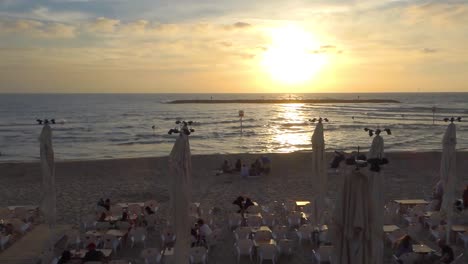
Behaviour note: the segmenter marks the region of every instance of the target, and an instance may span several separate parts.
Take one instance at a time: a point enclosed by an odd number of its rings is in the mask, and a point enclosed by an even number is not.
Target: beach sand
[[[152,158],[122,159],[85,161],[65,161],[56,163],[57,211],[59,223],[76,224],[80,215],[92,213],[99,198],[110,198],[112,202],[134,202],[155,199],[161,203],[160,218],[167,216],[167,205],[169,201],[168,184],[170,180],[168,173],[167,157]],[[216,206],[220,207],[232,202],[238,195],[243,194],[252,198],[260,204],[265,204],[273,200],[282,201],[286,199],[303,200],[310,200],[320,187],[310,182],[311,160],[311,152],[298,152],[286,154],[264,154],[272,159],[272,172],[268,175],[256,178],[243,179],[237,174],[219,174],[215,173],[225,158],[233,164],[238,157],[244,162],[251,163],[262,155],[258,154],[202,155],[192,156],[193,170],[193,200],[207,206]],[[440,152],[417,153],[403,152],[386,154],[391,163],[384,167],[385,201],[400,198],[426,198],[439,178]],[[40,201],[41,183],[39,162],[25,162],[23,163],[0,163],[0,191],[1,195],[0,206],[30,204],[36,204]],[[234,264],[233,237],[226,235],[225,245],[210,252],[210,263],[226,262]],[[457,174],[461,180],[457,190],[457,197],[461,197],[461,191],[468,182],[468,152],[457,153]],[[341,174],[329,171],[328,197],[334,200],[341,183]],[[289,259],[286,263],[301,263],[310,262],[312,251],[301,246],[302,256]],[[155,246],[158,246],[158,239],[154,239]],[[328,153],[329,159],[333,157],[333,153]]]

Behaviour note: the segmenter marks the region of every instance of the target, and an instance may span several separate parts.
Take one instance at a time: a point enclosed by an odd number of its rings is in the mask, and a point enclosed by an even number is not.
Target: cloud
[[[226,25],[225,24],[224,29],[228,30],[241,29],[247,29],[252,27],[252,25],[248,23],[240,21],[230,25]]]
[[[436,53],[437,51],[437,49],[429,48],[423,48],[421,51],[421,52],[426,53]]]
[[[111,19],[103,17],[99,17],[94,21],[88,23],[86,27],[88,31],[92,32],[101,33],[113,33],[116,29],[116,27],[120,24],[120,20]]]
[[[0,34],[8,34],[12,33],[14,34],[19,33],[29,37],[40,38],[74,38],[76,35],[76,27],[60,23],[51,22],[47,23],[31,20],[18,19],[20,20],[6,21],[0,21]]]

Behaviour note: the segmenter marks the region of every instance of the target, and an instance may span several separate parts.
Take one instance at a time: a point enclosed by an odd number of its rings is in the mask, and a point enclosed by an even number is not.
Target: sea
[[[55,160],[84,160],[165,156],[169,154],[177,136],[168,134],[169,129],[177,127],[176,120],[193,121],[192,127],[195,131],[190,135],[191,154],[263,153],[283,153],[299,151],[311,151],[311,138],[315,125],[309,119],[321,117],[330,120],[324,123],[326,146],[327,151],[355,151],[359,148],[365,152],[373,140],[364,129],[391,128],[391,135],[384,134],[386,152],[405,151],[423,152],[428,151],[440,151],[443,134],[448,124],[442,120],[448,117],[462,117],[462,122],[457,122],[458,151],[468,151],[468,93],[425,93],[297,94],[283,94],[0,94],[0,162],[39,160],[39,144],[38,139],[42,126],[37,124],[36,119],[55,119],[56,124],[52,124]],[[350,104],[169,104],[170,101],[185,99],[351,99],[394,99],[401,103],[370,104],[366,103]],[[241,122],[239,115],[240,109],[245,112]]]

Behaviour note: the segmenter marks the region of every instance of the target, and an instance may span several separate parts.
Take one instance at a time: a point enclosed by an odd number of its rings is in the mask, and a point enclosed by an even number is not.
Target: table
[[[254,233],[258,231],[267,231],[272,232],[270,228],[267,226],[261,226],[258,228],[251,228],[252,233]]]
[[[133,205],[135,204],[141,207],[144,207],[144,202],[132,202],[128,203],[124,202],[125,203],[116,203],[116,205],[121,206],[123,208],[128,208],[129,205]]]
[[[69,251],[72,254],[73,258],[80,258],[80,259],[84,258],[87,252],[87,250],[75,250],[73,249]],[[112,253],[112,249],[96,249],[96,251],[99,251],[103,253],[103,254],[107,259]]]
[[[424,211],[424,216],[429,218],[430,217],[434,214],[439,213],[436,211],[426,211],[425,213]]]
[[[296,202],[296,206],[298,207],[302,207],[308,205],[306,204],[310,204],[310,201],[294,201]]]
[[[398,226],[394,225],[384,225],[383,228],[383,232],[386,233],[390,233],[400,229]]]
[[[468,225],[452,225],[451,230],[455,232],[468,232]]]
[[[425,205],[429,204],[429,202],[422,199],[398,199],[400,200],[395,200],[393,201],[400,205],[400,214],[405,213],[406,213],[407,208],[410,207],[418,205]]]
[[[104,233],[99,231],[92,230],[90,231],[85,232],[86,235],[92,235],[98,237],[102,237],[100,236],[104,235]]]
[[[427,254],[435,251],[426,245],[424,244],[412,244],[413,252],[420,254]]]
[[[106,234],[111,235],[118,237],[123,237],[128,234],[126,233],[128,232],[125,232],[120,230],[114,229],[110,229],[112,230],[108,230],[106,233]]]
[[[35,205],[18,205],[14,206],[10,206],[6,207],[11,211],[13,211],[17,208],[25,208],[29,211],[35,211],[39,209],[39,206]]]
[[[259,241],[253,240],[253,243],[255,247],[260,247],[258,246],[268,244],[272,245],[276,245],[276,241],[274,239],[270,239],[270,240],[263,241]]]

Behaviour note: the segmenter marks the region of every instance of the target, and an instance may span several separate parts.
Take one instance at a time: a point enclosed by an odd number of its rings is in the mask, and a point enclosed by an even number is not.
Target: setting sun
[[[278,28],[271,30],[271,44],[263,55],[262,61],[262,65],[272,78],[278,81],[288,84],[300,84],[314,77],[326,63],[327,59],[325,55],[320,52],[320,44],[314,39],[312,35],[300,28],[295,26],[288,26],[286,27]]]

